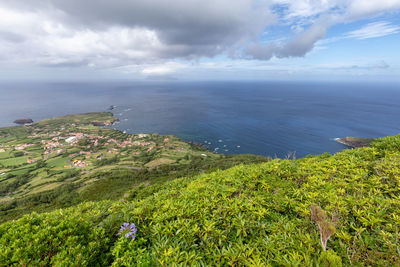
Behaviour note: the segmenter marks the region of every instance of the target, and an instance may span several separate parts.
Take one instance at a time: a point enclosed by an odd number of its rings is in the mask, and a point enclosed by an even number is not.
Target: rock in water
[[[22,125],[33,123],[33,120],[29,118],[24,118],[26,119],[18,119],[14,121],[14,123]]]
[[[373,141],[374,143],[375,139],[373,138],[360,138],[350,137],[346,137],[344,138],[335,138],[335,141],[350,147],[357,148],[361,147],[370,146]]]

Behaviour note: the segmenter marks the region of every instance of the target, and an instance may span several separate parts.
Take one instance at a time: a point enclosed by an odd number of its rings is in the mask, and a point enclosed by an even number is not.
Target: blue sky
[[[67,1],[57,0],[36,1],[20,0],[3,0],[0,5],[0,80],[59,79],[77,80],[88,79],[175,80],[305,80],[366,81],[400,81],[400,0],[208,0],[71,0]]]

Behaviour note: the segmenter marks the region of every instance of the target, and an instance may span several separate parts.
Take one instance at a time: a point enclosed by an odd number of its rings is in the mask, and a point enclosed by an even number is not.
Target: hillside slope
[[[43,214],[32,213],[17,220],[0,225],[0,265],[43,265],[112,266],[195,265],[256,266],[270,265],[275,266],[289,265],[294,266],[326,266],[353,265],[396,266],[400,261],[399,233],[400,221],[400,136],[379,139],[370,147],[348,150],[332,155],[327,154],[295,160],[278,159],[265,163],[239,166],[223,171],[170,181],[155,189],[150,186],[131,191],[129,200],[92,202]],[[323,252],[317,224],[312,220],[310,207],[317,205],[326,212],[325,225],[336,228],[336,232],[327,242],[328,251]],[[135,238],[128,238],[117,233],[123,223],[135,223],[137,230]]]

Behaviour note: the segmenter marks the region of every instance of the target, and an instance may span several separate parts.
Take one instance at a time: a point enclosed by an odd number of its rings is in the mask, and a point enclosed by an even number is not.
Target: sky
[[[111,0],[0,0],[0,80],[94,80],[111,79],[144,80],[293,80],[376,81],[400,82],[400,0]]]

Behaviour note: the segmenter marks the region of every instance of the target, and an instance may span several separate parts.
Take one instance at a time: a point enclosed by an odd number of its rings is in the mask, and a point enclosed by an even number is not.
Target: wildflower
[[[118,233],[120,235],[124,234],[125,238],[130,238],[132,239],[136,237],[137,228],[136,227],[134,223],[123,223]]]

